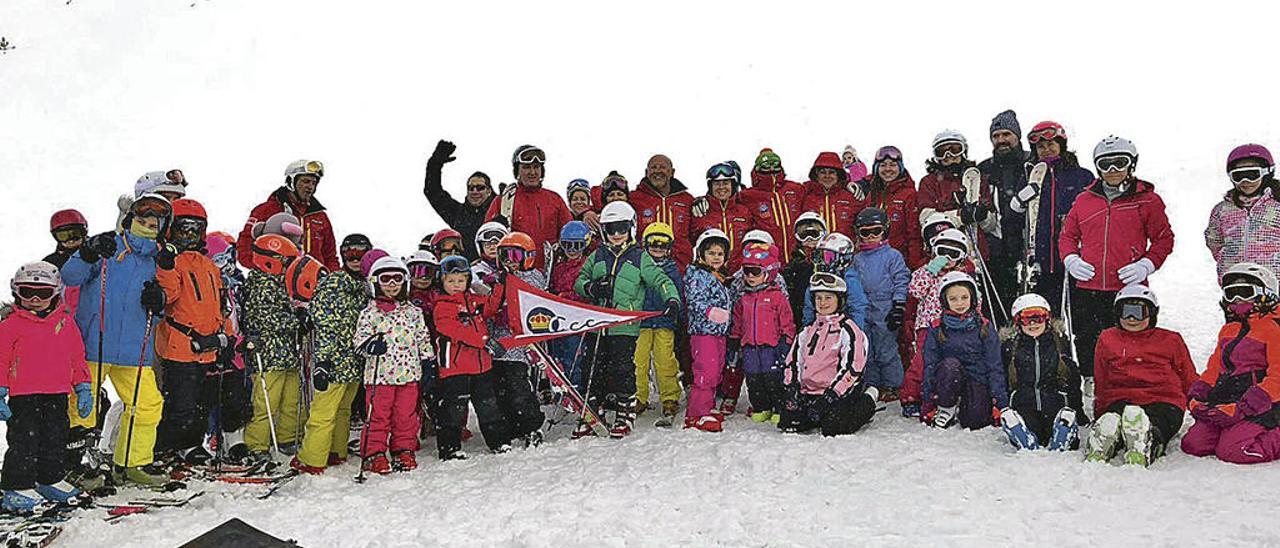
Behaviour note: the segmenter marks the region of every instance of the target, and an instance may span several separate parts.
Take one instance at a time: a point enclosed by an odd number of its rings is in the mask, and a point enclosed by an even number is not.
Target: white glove
[[[1085,261],[1076,254],[1070,254],[1063,261],[1065,267],[1070,275],[1074,278],[1080,281],[1089,281],[1095,276],[1095,270],[1094,266]]]
[[[1028,184],[1020,190],[1010,204],[1011,209],[1018,213],[1024,213],[1026,210],[1026,205],[1034,199],[1036,199],[1039,193],[1038,185]]]
[[[709,201],[704,197],[699,197],[691,204],[691,212],[693,216],[699,218],[705,216],[709,208]]]
[[[856,181],[850,180],[847,185],[847,189],[854,195],[856,201],[863,201],[866,197],[861,185]]]
[[[1151,261],[1145,257],[1135,262],[1120,268],[1118,271],[1119,278],[1124,284],[1129,285],[1140,283],[1147,279],[1148,276],[1155,271],[1155,267]]]

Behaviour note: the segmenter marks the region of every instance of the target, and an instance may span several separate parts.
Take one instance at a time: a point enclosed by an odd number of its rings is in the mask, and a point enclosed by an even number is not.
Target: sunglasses
[[[1229,175],[1232,182],[1237,184],[1242,183],[1259,181],[1265,176],[1271,173],[1272,168],[1266,167],[1243,167],[1229,170]]]
[[[631,229],[631,221],[613,221],[615,222],[604,223],[603,226],[604,233],[607,235],[616,235],[629,234]]]
[[[935,256],[943,256],[954,261],[958,261],[962,259],[967,255],[967,251],[963,249],[944,245],[938,245],[940,246],[935,246],[934,251]]]
[[[757,266],[743,266],[743,273],[748,276],[759,276],[763,275],[765,271],[764,268]]]
[[[561,241],[559,245],[562,250],[568,253],[579,253],[585,251],[588,245],[588,242],[584,240],[571,240],[567,241]]]
[[[1117,314],[1120,319],[1125,319],[1137,321],[1141,321],[1147,319],[1150,315],[1149,305],[1145,302],[1139,301],[1123,301],[1116,306]]]
[[[1041,309],[1030,309],[1024,311],[1018,315],[1017,320],[1020,325],[1042,324],[1048,322],[1050,314],[1047,310]]]
[[[416,263],[408,265],[409,272],[413,278],[435,278],[438,267],[429,263]]]
[[[861,237],[873,237],[883,235],[885,231],[883,226],[875,225],[877,226],[872,226],[862,227],[858,229],[858,235]]]
[[[341,255],[345,261],[359,261],[369,250],[368,248],[358,247],[349,247],[341,250]]]
[[[467,190],[469,191],[476,192],[486,190],[490,187],[485,185],[481,185],[477,184],[478,185],[467,185]]]
[[[797,230],[796,237],[801,242],[809,242],[821,240],[822,238],[826,236],[826,231],[819,226],[815,225],[808,225]]]
[[[1096,160],[1095,165],[1099,172],[1118,172],[1127,170],[1132,164],[1132,160],[1129,156],[1120,155],[1100,158]]]
[[[1249,301],[1253,300],[1263,295],[1263,289],[1255,285],[1246,283],[1234,283],[1223,288],[1224,299],[1228,302]]]
[[[963,157],[964,153],[964,146],[958,143],[947,143],[939,146],[934,149],[934,154],[935,158],[943,159],[957,157]]]
[[[21,299],[28,300],[47,300],[52,298],[56,291],[55,287],[40,285],[19,285],[17,288],[17,294]]]
[[[542,164],[546,162],[545,153],[540,149],[526,149],[520,153],[517,159],[517,164]]]
[[[1043,141],[1052,140],[1060,136],[1066,139],[1065,132],[1058,128],[1054,127],[1050,127],[1033,133],[1028,136],[1028,142],[1033,145]]]
[[[399,284],[404,282],[405,278],[404,274],[399,272],[385,272],[378,275],[377,278],[378,283],[384,285]]]
[[[878,163],[887,159],[901,162],[902,154],[899,149],[893,146],[886,146],[877,151],[875,159]]]
[[[87,236],[87,231],[84,227],[76,226],[70,227],[61,227],[52,231],[53,238],[59,243],[65,243],[78,240],[82,240]]]

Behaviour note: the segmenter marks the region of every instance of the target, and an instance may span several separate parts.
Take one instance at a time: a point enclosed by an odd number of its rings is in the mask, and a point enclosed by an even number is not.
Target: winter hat
[[[1020,138],[1022,135],[1019,123],[1017,119],[1015,111],[1011,110],[1006,110],[996,115],[993,119],[990,126],[989,135],[994,133],[999,130],[1007,130],[1012,132]]]
[[[844,169],[840,157],[833,152],[826,151],[820,153],[815,160],[813,165],[809,173],[809,179],[813,181],[817,181],[817,171],[821,168],[829,168],[837,171],[837,178],[840,183],[846,183],[848,180],[848,174]]]
[[[186,195],[186,182],[181,170],[175,170],[149,172],[140,177],[135,184],[133,196],[137,197],[147,193],[170,192],[175,193],[182,197]]]
[[[759,152],[755,160],[753,169],[757,171],[766,166],[775,166],[778,170],[782,170],[782,166],[780,156],[774,152],[771,148],[765,147]]]
[[[856,149],[851,145],[846,145],[842,152],[842,160],[843,158],[843,154],[849,154],[851,153],[854,157],[856,162],[860,160],[860,159]]]
[[[360,267],[362,275],[368,277],[375,266],[375,265],[378,260],[389,256],[389,253],[381,249],[373,249],[364,254],[361,260]]]
[[[605,195],[614,190],[620,190],[624,192],[628,192],[628,181],[620,174],[615,170],[613,170],[605,177],[601,184],[603,194]]]
[[[252,229],[251,233],[254,239],[260,236],[268,234],[274,234],[286,236],[296,244],[300,244],[303,232],[301,224],[297,217],[285,212],[281,212],[273,215],[265,221],[256,223]]]

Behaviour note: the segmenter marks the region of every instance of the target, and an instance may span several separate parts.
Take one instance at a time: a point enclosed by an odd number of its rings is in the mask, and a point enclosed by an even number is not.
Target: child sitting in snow
[[[1008,406],[1007,386],[1000,355],[1000,340],[997,332],[978,312],[976,282],[964,272],[952,272],[942,277],[938,298],[945,308],[926,335],[923,350],[924,372],[922,386],[923,408],[922,419],[936,427],[947,428],[958,421],[964,428],[976,430],[992,424],[994,411]]]
[[[854,433],[870,420],[875,411],[878,389],[864,384],[863,373],[870,341],[852,319],[842,313],[847,286],[842,278],[830,273],[816,273],[809,280],[809,288],[816,316],[814,321],[799,334],[787,357],[784,378],[787,395],[780,414],[779,428],[787,432],[802,432],[818,427],[825,437]]]
[[[1002,354],[1008,377],[1010,396],[1010,407],[1001,410],[1001,425],[1013,446],[1020,449],[1037,449],[1046,444],[1050,450],[1075,450],[1078,446],[1077,417],[1082,417],[1079,371],[1070,355],[1070,347],[1060,323],[1052,322],[1050,304],[1038,294],[1027,294],[1019,297],[1013,303],[1011,313],[1014,325],[1002,331]]]

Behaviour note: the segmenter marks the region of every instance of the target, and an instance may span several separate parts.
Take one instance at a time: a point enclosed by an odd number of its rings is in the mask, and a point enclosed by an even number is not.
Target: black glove
[[[312,331],[314,327],[314,324],[306,308],[304,307],[294,308],[294,314],[298,320],[300,332],[306,333]]]
[[[191,348],[194,353],[200,353],[214,351],[221,351],[230,345],[230,341],[226,335],[222,333],[216,333],[216,334],[204,336],[198,335],[191,339]]]
[[[680,307],[677,299],[669,299],[666,304],[666,307],[663,313],[666,318],[675,323],[679,323],[679,319]]]
[[[215,362],[212,364],[210,372],[215,373],[231,370],[235,368],[234,361],[237,350],[235,345],[228,344],[227,346],[219,350]]]
[[[886,326],[889,331],[894,332],[898,331],[903,325],[905,317],[905,303],[895,301],[886,318]]]
[[[368,356],[381,356],[386,354],[388,350],[388,346],[386,342],[380,338],[374,338],[364,343],[360,349],[361,352]]]
[[[163,270],[173,270],[175,267],[175,262],[178,252],[177,248],[168,244],[160,245],[155,260],[157,268]]]
[[[428,162],[440,165],[454,161],[456,158],[452,156],[457,147],[451,142],[444,140],[439,140]]]
[[[141,295],[140,301],[143,308],[153,316],[161,314],[163,312],[166,302],[166,297],[163,288],[153,280],[145,282]]]
[[[485,344],[485,348],[493,357],[501,357],[506,353],[507,349],[494,338],[489,338]]]
[[[824,400],[827,405],[831,405],[838,401],[841,397],[831,388],[827,388],[823,395]]]
[[[588,286],[588,292],[593,299],[602,300],[607,300],[611,298],[613,289],[612,280],[607,278],[591,282]]]
[[[256,350],[256,346],[260,336],[256,334],[246,334],[242,339],[236,349],[241,355],[246,362],[246,363],[250,361],[250,354]]]
[[[96,263],[101,257],[113,255],[116,250],[116,236],[114,232],[105,232],[93,236],[87,239],[82,246],[80,250],[80,256],[82,260],[88,263]]]
[[[726,368],[738,368],[738,358],[740,347],[740,339],[728,339],[726,345]]]
[[[961,221],[965,225],[969,225],[975,223],[980,223],[987,219],[989,213],[987,209],[978,204],[966,204],[961,207],[960,212]]]
[[[420,363],[422,374],[420,385],[420,390],[427,395],[433,391],[434,385],[438,376],[436,359],[423,359]]]
[[[322,392],[327,390],[332,380],[332,370],[333,366],[332,362],[326,360],[317,362],[313,370],[312,377],[312,384],[315,390]]]

